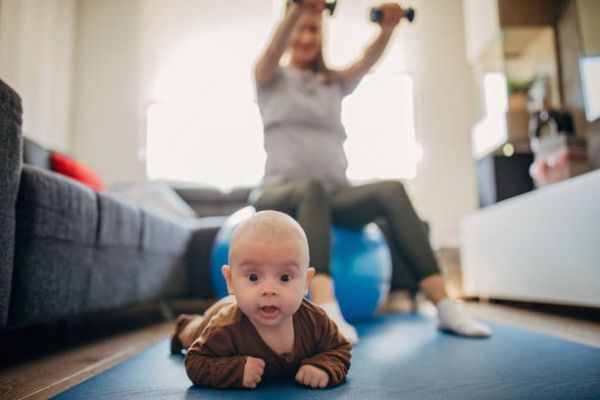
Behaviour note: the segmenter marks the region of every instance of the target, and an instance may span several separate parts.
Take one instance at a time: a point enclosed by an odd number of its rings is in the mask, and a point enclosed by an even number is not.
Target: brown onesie
[[[185,365],[188,376],[195,385],[222,388],[242,388],[244,368],[247,356],[262,358],[266,364],[262,380],[281,379],[293,379],[301,366],[307,364],[315,366],[327,372],[329,377],[328,386],[334,386],[344,381],[350,366],[351,344],[338,332],[337,328],[321,308],[304,299],[298,311],[293,315],[294,337],[293,353],[277,354],[263,341],[255,327],[243,312],[238,307],[234,296],[229,296],[219,301],[205,312],[204,317],[199,316],[183,315],[178,318],[176,331],[172,341],[172,352],[188,347],[185,359]]]

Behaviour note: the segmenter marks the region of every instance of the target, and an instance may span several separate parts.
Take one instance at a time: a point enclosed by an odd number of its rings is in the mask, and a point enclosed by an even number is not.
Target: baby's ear
[[[223,265],[221,270],[222,274],[226,281],[228,291],[230,295],[233,294],[233,289],[231,281],[231,274],[230,267],[227,265]]]
[[[315,268],[311,267],[307,269],[307,276],[305,290],[304,295],[306,296],[308,293],[309,284],[315,274]]]

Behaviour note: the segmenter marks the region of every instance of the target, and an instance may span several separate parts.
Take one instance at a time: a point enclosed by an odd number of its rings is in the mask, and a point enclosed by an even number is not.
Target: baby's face
[[[235,259],[231,261],[229,272],[228,285],[231,292],[236,295],[237,301],[240,308],[253,323],[265,327],[271,327],[281,324],[293,315],[299,308],[303,297],[307,292],[309,279],[315,271],[308,268],[308,258],[300,240],[294,236],[279,238],[269,237],[268,236],[247,238],[236,246]]]

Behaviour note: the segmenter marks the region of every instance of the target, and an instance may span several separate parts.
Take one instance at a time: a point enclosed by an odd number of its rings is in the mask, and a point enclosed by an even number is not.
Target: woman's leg
[[[317,274],[330,275],[331,233],[331,221],[329,202],[329,196],[321,184],[313,179],[303,179],[270,186],[262,189],[260,194],[253,204],[258,211],[270,209],[285,213],[297,220],[304,230],[308,240],[311,266],[315,268]]]
[[[361,226],[378,218],[384,218],[389,228],[390,246],[400,252],[407,261],[412,274],[419,283],[421,288],[430,299],[436,303],[447,296],[440,274],[440,270],[422,223],[415,211],[402,184],[397,181],[382,181],[369,184],[341,189],[332,196],[332,211],[333,221],[347,226]]]
[[[393,241],[393,247],[399,249],[407,260],[412,272],[426,296],[438,306],[441,328],[451,330],[460,334],[471,336],[489,336],[489,329],[467,317],[461,310],[456,310],[455,303],[450,302],[440,270],[427,236],[402,184],[397,181],[382,181],[370,184],[345,188],[339,190],[333,195],[331,205],[333,222],[349,226],[361,226],[378,218],[383,217],[390,226],[390,236]]]

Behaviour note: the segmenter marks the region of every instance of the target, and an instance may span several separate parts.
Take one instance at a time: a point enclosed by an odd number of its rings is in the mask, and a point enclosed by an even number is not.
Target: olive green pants
[[[283,212],[295,218],[306,232],[309,244],[311,264],[318,272],[330,275],[331,245],[331,223],[348,227],[360,227],[376,220],[383,220],[388,228],[386,234],[390,250],[404,259],[411,275],[416,282],[440,271],[423,224],[417,215],[402,184],[398,181],[382,181],[364,185],[340,188],[335,193],[328,193],[317,179],[301,179],[257,189],[250,196],[251,201],[257,210],[271,209]],[[394,262],[395,267],[392,274],[392,290],[397,281],[396,277],[404,271],[398,271]]]

